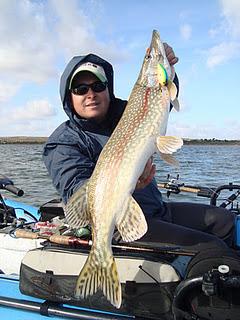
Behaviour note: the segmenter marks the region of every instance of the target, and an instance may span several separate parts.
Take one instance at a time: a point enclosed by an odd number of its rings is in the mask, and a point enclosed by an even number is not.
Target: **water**
[[[156,177],[158,182],[166,181],[167,173],[174,177],[179,173],[180,179],[185,185],[192,185],[214,187],[231,182],[240,184],[239,164],[240,162],[240,146],[218,145],[184,145],[182,149],[177,152],[175,157],[179,162],[179,168],[170,166],[161,160],[156,156],[154,161],[157,167]],[[31,144],[19,144],[9,145],[0,145],[0,162],[1,166],[0,173],[5,175],[14,181],[15,185],[23,189],[25,193],[21,200],[29,204],[38,206],[54,198],[59,197],[52,184],[42,160],[42,151],[43,145]],[[178,196],[173,194],[169,197],[171,201],[188,201],[209,202],[207,198],[198,197],[194,194],[181,192]],[[9,198],[17,199],[14,195],[4,192]],[[166,191],[162,190],[163,196],[166,201]]]
[[[157,180],[160,181],[166,180],[167,174],[171,174],[174,178],[178,173],[180,177],[180,181],[187,185],[200,186],[212,188],[231,183],[240,184],[240,175],[239,171],[240,155],[240,146],[234,145],[184,145],[182,149],[177,152],[176,157],[179,162],[179,168],[177,168],[167,165],[162,161],[157,160]],[[186,193],[182,193],[177,195],[171,195],[170,200],[185,201],[191,201],[209,203],[209,198],[197,197],[196,194]],[[220,194],[224,197],[230,194],[222,192],[224,193]],[[166,191],[162,194],[166,195]]]
[[[3,145],[0,145],[0,167],[1,165],[0,173],[10,178],[16,186],[24,190],[24,195],[20,200],[29,204],[38,206],[54,198],[59,197],[53,186],[46,169],[42,160],[42,155],[43,145],[33,144],[7,144]],[[8,198],[16,199],[17,197],[7,192],[5,192]]]

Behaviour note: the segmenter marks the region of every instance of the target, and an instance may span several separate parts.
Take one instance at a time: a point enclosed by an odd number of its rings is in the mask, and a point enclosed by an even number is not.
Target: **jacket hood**
[[[60,95],[64,110],[70,119],[72,121],[76,122],[76,117],[74,114],[72,107],[69,89],[70,80],[75,70],[83,63],[87,62],[91,62],[96,64],[102,66],[105,72],[108,82],[108,88],[110,96],[110,100],[113,101],[115,98],[113,90],[113,68],[111,64],[105,60],[98,56],[94,54],[89,54],[84,56],[77,56],[73,57],[67,65],[61,77],[60,82]]]

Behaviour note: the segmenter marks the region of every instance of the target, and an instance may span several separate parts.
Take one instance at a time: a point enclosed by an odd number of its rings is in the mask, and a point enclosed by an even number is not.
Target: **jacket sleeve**
[[[177,88],[177,97],[179,93],[179,80],[177,74],[178,73],[175,73],[175,77],[174,77],[173,81],[175,84]]]
[[[177,98],[179,94],[179,80],[177,75],[175,72],[175,76],[173,80],[173,81],[175,84],[177,88]],[[172,102],[170,105],[170,111],[171,111],[173,107]]]
[[[45,164],[49,174],[52,179],[53,184],[59,193],[62,199],[65,204],[70,197],[86,180],[90,178],[95,166],[95,164],[89,157],[85,156],[78,145],[49,144],[45,144],[43,155],[43,160]]]

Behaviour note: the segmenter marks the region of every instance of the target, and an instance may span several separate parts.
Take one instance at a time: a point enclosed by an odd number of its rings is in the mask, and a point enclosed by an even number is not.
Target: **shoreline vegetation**
[[[0,144],[43,144],[47,141],[47,137],[41,137],[21,136],[12,136],[10,137],[0,137]],[[191,139],[187,138],[189,139],[183,139],[185,145],[200,145],[204,144],[209,145],[240,145],[240,140],[230,140],[224,139],[224,140],[212,138],[213,139]]]

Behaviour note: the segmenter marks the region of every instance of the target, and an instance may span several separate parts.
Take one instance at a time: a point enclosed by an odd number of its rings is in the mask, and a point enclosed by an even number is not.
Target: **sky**
[[[240,89],[239,82],[240,62],[240,0],[203,0],[199,1],[183,0],[59,0],[0,0],[0,136],[49,136],[56,127],[67,119],[62,107],[59,95],[59,79],[66,65],[73,56],[86,54],[91,52],[99,55],[114,65],[115,95],[120,98],[128,99],[141,67],[145,51],[150,44],[152,29],[160,31],[161,38],[171,46],[179,60],[175,67],[180,81],[180,90],[179,94],[180,112],[171,112],[168,124],[167,134],[188,138],[240,139]]]

